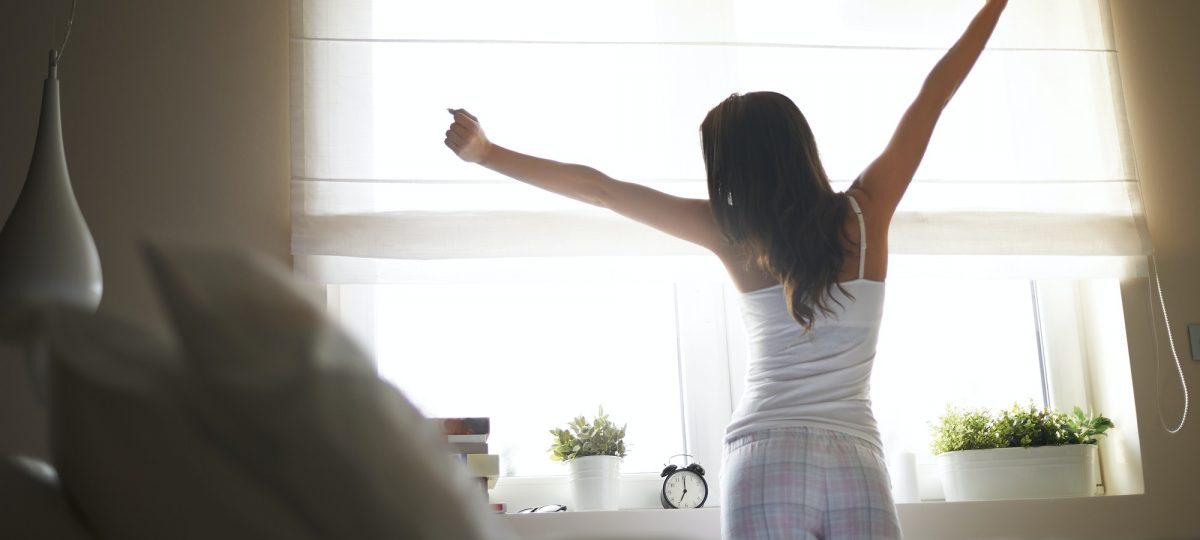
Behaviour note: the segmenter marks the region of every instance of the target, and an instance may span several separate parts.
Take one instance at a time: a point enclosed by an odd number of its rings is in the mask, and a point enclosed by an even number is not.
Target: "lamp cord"
[[[68,19],[66,33],[62,44],[59,48],[55,55],[54,65],[58,65],[61,61],[62,56],[69,41],[70,36],[77,5],[77,0],[72,0],[72,6],[69,18]]]
[[[1151,324],[1153,328],[1155,340],[1156,386],[1156,406],[1161,424],[1168,433],[1175,434],[1181,431],[1186,421],[1189,408],[1189,394],[1187,385],[1175,344],[1159,276],[1158,267],[1156,256],[1152,253],[1151,260],[1153,267],[1153,284],[1157,291],[1157,295],[1166,328],[1169,346],[1179,377],[1183,394],[1183,410],[1182,415],[1177,426],[1173,429],[1168,426],[1162,413],[1161,404],[1161,362],[1159,358],[1159,337],[1157,325],[1153,313],[1154,291],[1151,291],[1150,306],[1151,312]]]

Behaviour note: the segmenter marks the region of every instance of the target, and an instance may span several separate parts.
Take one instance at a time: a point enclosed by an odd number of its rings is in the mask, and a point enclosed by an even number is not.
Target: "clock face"
[[[707,496],[707,484],[701,476],[689,470],[681,470],[668,477],[664,484],[663,493],[666,500],[675,508],[696,508],[703,504]]]

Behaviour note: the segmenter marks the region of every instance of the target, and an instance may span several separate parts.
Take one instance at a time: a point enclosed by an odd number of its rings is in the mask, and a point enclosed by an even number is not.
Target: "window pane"
[[[1004,408],[1016,402],[1024,404],[1031,400],[1040,407],[1043,402],[1042,383],[1031,283],[1023,280],[1004,280],[890,279],[872,383],[873,408],[888,452],[910,450],[922,461],[930,461],[930,424],[943,414],[946,406]]]
[[[628,423],[627,452],[623,472],[659,472],[666,457],[683,451],[674,291],[672,283],[609,283],[591,279],[585,283],[510,283],[361,286],[372,290],[374,301],[374,347],[381,375],[398,386],[428,416],[491,416],[490,452],[501,455],[502,475],[515,476],[565,474],[565,467],[548,459],[551,427],[561,427],[578,414],[593,418],[601,404],[617,424]]]

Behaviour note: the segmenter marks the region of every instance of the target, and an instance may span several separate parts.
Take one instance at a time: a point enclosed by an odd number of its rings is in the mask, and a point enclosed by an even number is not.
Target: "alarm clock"
[[[660,501],[665,509],[701,508],[707,499],[709,487],[704,477],[705,471],[699,464],[693,463],[685,467],[681,468],[673,464],[666,467],[661,474],[664,480],[660,495]]]

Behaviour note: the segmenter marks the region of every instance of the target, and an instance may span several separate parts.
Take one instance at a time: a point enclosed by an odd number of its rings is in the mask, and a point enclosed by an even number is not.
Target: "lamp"
[[[50,50],[49,71],[44,84],[37,138],[26,179],[14,208],[0,231],[0,306],[11,306],[42,301],[61,302],[92,310],[97,309],[102,293],[102,278],[100,261],[94,241],[75,199],[68,172],[62,135],[57,69],[69,37],[74,15],[74,4],[65,39],[59,51]]]

